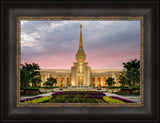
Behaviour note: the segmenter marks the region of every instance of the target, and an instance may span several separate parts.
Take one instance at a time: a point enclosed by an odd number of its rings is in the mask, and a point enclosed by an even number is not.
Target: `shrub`
[[[96,99],[94,100],[98,103],[104,103],[106,102],[102,99]]]
[[[115,94],[121,95],[140,95],[140,90],[132,90],[132,94],[130,94],[130,91],[128,90],[122,90],[118,92]]]
[[[90,92],[84,91],[85,92],[81,91],[72,91],[68,92],[60,92],[54,93],[50,96],[45,97],[39,96],[23,100],[21,100],[21,102],[28,103],[46,103],[44,102],[51,103],[123,103],[127,102],[128,103],[132,103],[131,101],[117,97],[110,97],[104,96],[106,95],[102,92],[88,91]]]
[[[64,87],[62,88],[67,89],[69,87]]]
[[[36,95],[40,94],[39,90],[35,89],[30,89],[25,91],[25,95]]]
[[[134,86],[133,85],[132,90],[139,90],[140,88],[140,86]],[[121,90],[129,90],[129,87],[122,87]]]
[[[112,96],[109,98],[116,99],[120,100],[126,103],[135,103],[135,102],[125,99],[119,97],[113,96]]]
[[[120,92],[129,92],[131,90],[127,89],[121,89]],[[132,88],[132,91],[137,91],[135,89],[133,90]]]
[[[32,87],[28,86],[27,89],[30,90],[30,89],[33,90],[39,90],[40,87]]]
[[[38,98],[31,100],[27,100],[23,102],[25,103],[42,103],[47,102],[53,97],[51,96],[48,96],[44,97]]]
[[[104,96],[106,95],[102,92],[88,91],[80,91],[82,92],[76,91],[67,91],[65,92],[59,92],[52,94],[53,98],[51,102],[58,103],[99,103],[100,101],[101,99],[102,101],[100,102],[103,102],[103,95]],[[99,102],[97,100],[98,98]]]
[[[140,88],[140,86],[133,86],[132,89],[139,90]]]
[[[102,86],[102,88],[121,88],[121,86]]]
[[[50,89],[55,88],[59,88],[57,87],[53,86],[55,87],[42,87],[40,88]]]
[[[109,97],[105,96],[103,96],[103,99],[108,103],[124,103],[124,102],[117,99],[113,99]]]
[[[121,86],[108,86],[108,88],[121,88]]]

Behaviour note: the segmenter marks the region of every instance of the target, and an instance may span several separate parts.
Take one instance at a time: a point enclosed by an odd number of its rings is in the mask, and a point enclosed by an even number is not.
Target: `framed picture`
[[[143,106],[143,96],[144,84],[143,80],[144,70],[143,66],[144,66],[143,28],[143,17],[140,16],[134,17],[121,16],[123,17],[110,16],[88,17],[84,16],[76,17],[55,16],[47,17],[17,17],[17,24],[17,71],[19,76],[17,76],[17,106],[32,106],[45,107],[73,106],[82,107],[90,106],[107,107],[139,107]],[[79,43],[78,50],[76,54],[76,60],[71,68],[71,61],[74,61],[72,52],[75,50],[74,39],[68,38],[78,34],[72,34],[76,31],[71,31],[78,26],[80,31],[78,45]],[[84,49],[82,30],[82,23],[84,26],[85,33],[91,33],[86,36],[90,42],[87,46],[93,46],[88,49],[91,65],[90,67],[88,62],[86,62],[87,54]],[[123,33],[125,42],[119,41]],[[112,40],[115,44],[110,44],[108,40]],[[63,69],[52,69],[59,66]],[[118,56],[114,55],[114,51],[118,53]],[[73,60],[64,60],[68,57]],[[111,69],[104,69],[104,66],[108,67]],[[112,39],[118,34],[117,39]],[[52,32],[49,41],[47,39]],[[133,51],[129,48],[126,47],[133,47]],[[125,52],[130,52],[130,54],[125,54]],[[114,47],[109,49],[110,45]],[[114,59],[116,59],[115,63],[113,65]],[[100,29],[96,32],[97,27]],[[106,38],[110,35],[110,39]],[[124,25],[121,28],[120,25]],[[42,69],[46,67],[47,69]],[[124,28],[124,31],[121,29]],[[135,39],[131,38],[135,37]],[[98,68],[100,69],[93,69]]]
[[[100,2],[96,3],[92,2],[86,3],[68,2],[70,3],[49,2],[44,4],[40,3],[34,4],[29,7],[30,3],[18,3],[14,4],[7,2],[2,5],[4,10],[3,17],[4,22],[3,65],[7,67],[3,70],[3,103],[4,107],[3,114],[4,120],[41,120],[64,121],[90,121],[97,120],[101,121],[120,120],[157,120],[157,91],[157,46],[157,35],[155,14],[157,10],[156,3],[144,4],[139,3],[135,4],[122,4],[114,3]]]

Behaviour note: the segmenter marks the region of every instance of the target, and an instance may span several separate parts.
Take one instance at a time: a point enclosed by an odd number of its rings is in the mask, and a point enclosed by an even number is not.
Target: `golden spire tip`
[[[80,24],[80,31],[82,31],[82,24]]]

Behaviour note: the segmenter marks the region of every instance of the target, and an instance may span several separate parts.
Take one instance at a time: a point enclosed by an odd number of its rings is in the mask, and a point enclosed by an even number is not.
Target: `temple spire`
[[[79,48],[83,48],[83,44],[82,35],[82,25],[80,23],[80,35],[79,44]]]
[[[79,59],[79,58],[83,61],[85,61],[86,57],[86,55],[84,51],[83,46],[82,33],[82,25],[80,23],[80,35],[79,42],[79,46],[76,56],[77,62]],[[84,58],[81,58],[82,57]]]

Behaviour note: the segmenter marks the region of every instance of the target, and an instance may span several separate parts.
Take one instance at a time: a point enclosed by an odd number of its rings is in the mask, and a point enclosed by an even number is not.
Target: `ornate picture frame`
[[[144,3],[143,4],[139,3],[134,4],[125,3],[121,4],[117,3],[97,2],[78,2],[71,2],[67,3],[63,2],[50,2],[34,4],[28,3],[19,2],[14,4],[9,2],[3,3],[3,57],[3,66],[7,66],[2,68],[3,78],[3,120],[11,120],[9,121],[18,120],[29,120],[33,121],[34,120],[38,121],[42,120],[61,121],[61,122],[66,121],[105,121],[105,122],[113,120],[125,121],[129,121],[133,120],[138,121],[144,121],[148,120],[153,121],[157,121],[157,109],[158,105],[157,101],[158,89],[157,87],[158,83],[157,77],[158,73],[158,68],[157,59],[158,61],[157,46],[158,41],[157,38],[158,34],[157,29],[157,24],[158,22],[156,17],[157,7],[158,2]],[[114,16],[123,19],[133,18],[140,17],[142,22],[141,31],[141,69],[141,73],[145,72],[144,73],[144,77],[145,78],[141,77],[141,82],[144,78],[144,85],[141,85],[141,96],[145,96],[141,100],[142,104],[134,106],[125,105],[121,106],[117,105],[107,106],[89,106],[79,105],[77,106],[72,104],[70,105],[45,106],[31,105],[28,107],[23,107],[23,105],[19,105],[19,84],[17,87],[17,83],[19,79],[19,69],[17,69],[19,65],[18,60],[19,62],[19,54],[16,54],[20,51],[19,46],[16,42],[19,41],[19,31],[16,29],[19,29],[19,20],[24,19],[28,16],[37,19],[46,19],[43,17],[67,17],[65,16],[74,17],[97,17]]]
[[[144,21],[143,16],[101,16],[97,17],[89,16],[76,16],[78,17],[70,16],[49,16],[31,17],[27,16],[29,17],[21,16],[23,17],[17,17],[17,56],[16,60],[17,58],[16,64],[17,62],[17,107],[57,107],[140,107],[144,106],[144,100],[143,102],[144,96],[144,39],[143,41],[144,33]],[[21,45],[20,47],[21,41],[21,27],[20,22],[23,21],[47,21],[45,20],[51,21],[55,21],[55,20],[59,21],[70,20],[92,20],[101,21],[99,20],[108,21],[116,20],[131,21],[140,21],[140,54],[139,52],[140,56],[140,102],[136,103],[126,103],[122,104],[118,103],[110,104],[112,103],[93,103],[95,104],[87,103],[39,103],[35,104],[31,103],[27,104],[28,103],[21,103],[20,100],[20,59]]]

